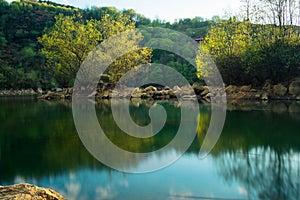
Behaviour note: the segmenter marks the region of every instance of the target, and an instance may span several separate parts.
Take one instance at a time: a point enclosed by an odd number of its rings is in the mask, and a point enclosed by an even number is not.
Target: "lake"
[[[216,199],[292,199],[300,199],[300,103],[294,102],[288,102],[254,103],[246,102],[241,105],[229,105],[225,125],[220,138],[210,154],[203,159],[199,158],[198,153],[210,121],[210,104],[200,104],[199,114],[200,118],[196,137],[191,145],[181,158],[171,165],[154,172],[134,174],[117,171],[102,164],[89,153],[81,142],[75,127],[72,114],[72,105],[70,101],[52,102],[47,102],[28,97],[19,98],[1,97],[0,105],[0,185],[6,185],[26,182],[54,189],[69,199]],[[168,144],[175,136],[180,120],[180,104],[175,101],[163,101],[159,102],[145,101],[137,101],[130,103],[130,112],[133,120],[140,125],[147,125],[150,121],[147,111],[151,105],[158,103],[166,108],[168,115],[167,122],[160,133],[151,138],[139,139],[128,136],[121,131],[114,122],[111,110],[110,101],[102,101],[95,104],[99,122],[108,138],[115,144],[128,151],[135,152],[150,152],[161,148]],[[135,160],[131,164],[132,168],[138,167],[146,161],[140,160]]]

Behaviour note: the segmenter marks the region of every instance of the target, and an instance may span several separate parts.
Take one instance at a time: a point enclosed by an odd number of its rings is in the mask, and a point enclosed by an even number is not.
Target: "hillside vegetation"
[[[251,5],[251,0],[247,0],[243,17],[232,17],[226,20],[216,17],[210,20],[197,17],[190,19],[180,19],[173,23],[157,19],[152,21],[131,9],[122,11],[109,7],[93,7],[86,10],[47,1],[23,0],[9,3],[4,0],[0,0],[0,88],[4,89],[39,88],[47,89],[53,87],[72,87],[77,70],[89,51],[108,37],[124,30],[128,30],[138,27],[159,27],[172,29],[184,33],[193,38],[203,37],[204,41],[200,45],[201,52],[211,55],[218,67],[226,84],[234,84],[238,85],[249,84],[260,87],[268,78],[274,82],[284,82],[300,75],[300,42],[298,22],[291,13],[292,11],[288,0],[275,0],[285,2],[281,10],[275,6],[273,10],[255,10]],[[127,70],[139,64],[151,62],[164,64],[174,68],[185,76],[190,83],[197,82],[204,78],[209,72],[209,68],[202,59],[200,53],[197,58],[197,70],[185,60],[169,52],[159,50],[143,49],[134,53],[121,58],[112,65],[108,73],[112,81],[116,81]],[[270,1],[258,0],[263,8],[271,8],[277,4]],[[135,58],[129,63],[126,57]],[[141,38],[136,37],[136,46]],[[89,40],[84,36],[89,34]]]

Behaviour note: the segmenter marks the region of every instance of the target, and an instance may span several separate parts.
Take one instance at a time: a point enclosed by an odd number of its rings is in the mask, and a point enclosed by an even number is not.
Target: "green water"
[[[276,102],[266,104],[258,103],[249,103],[237,106],[228,106],[226,122],[221,137],[209,156],[204,159],[199,159],[198,153],[210,121],[210,106],[201,104],[199,113],[200,119],[197,136],[188,151],[175,163],[158,171],[144,174],[132,174],[116,171],[102,164],[91,156],[82,143],[76,131],[73,120],[71,102],[46,102],[30,98],[0,98],[0,184],[5,185],[27,182],[54,189],[69,199],[234,199],[300,199],[300,103]],[[115,144],[126,150],[133,152],[148,152],[162,148],[172,140],[176,134],[180,118],[180,106],[175,102],[160,102],[166,109],[168,117],[165,127],[161,132],[152,138],[146,139],[138,139],[125,135],[115,124],[112,115],[109,101],[104,101],[96,104],[97,115],[100,123],[108,138]],[[135,102],[130,105],[131,117],[138,125],[147,125],[150,121],[147,111],[154,102]],[[138,167],[143,164],[144,160],[135,160],[131,167]]]

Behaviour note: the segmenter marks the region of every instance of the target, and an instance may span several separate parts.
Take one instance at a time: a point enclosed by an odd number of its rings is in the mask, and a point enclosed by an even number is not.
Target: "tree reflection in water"
[[[244,187],[249,199],[300,199],[300,156],[299,123],[298,121],[300,114],[293,112],[276,113],[272,110],[258,111],[246,112],[236,111],[228,112],[227,119],[228,122],[225,127],[221,139],[216,147],[214,154],[215,160],[218,167],[218,172],[227,182],[231,183],[235,181],[239,182]]]
[[[295,154],[294,152],[282,153],[275,150],[271,150],[270,148],[258,148],[249,150],[248,152],[239,153],[235,152],[231,152],[223,153],[218,156],[219,173],[229,182],[235,180],[236,180],[245,186],[249,199],[300,199],[299,186],[299,182],[300,178],[299,173],[299,153]]]
[[[217,177],[210,174],[205,181],[211,179],[214,184],[210,190],[215,191],[221,190],[218,180],[225,180],[223,187],[227,188],[228,185],[240,185],[240,193],[247,194],[249,199],[300,199],[300,137],[299,133],[300,127],[300,107],[298,103],[284,104],[281,101],[280,106],[286,108],[284,112],[278,109],[278,104],[274,103],[268,104],[246,104],[237,108],[230,104],[224,129],[220,139],[208,158],[204,163],[212,162],[212,165],[203,165],[201,173],[197,167],[202,163],[196,158],[206,133],[210,120],[210,105],[201,105],[200,108],[197,138],[186,153],[183,160],[190,161],[193,165],[182,165],[178,171],[169,169],[165,171],[167,175],[162,177],[166,182],[162,182],[158,187],[171,185],[176,182],[180,188],[184,185],[194,194],[201,195],[197,186],[206,175],[205,167],[211,167],[211,172],[219,172]],[[14,183],[17,177],[22,177],[26,180],[42,180],[46,177],[52,177],[60,183],[56,187],[61,188],[60,182],[66,182],[65,177],[70,173],[74,173],[79,176],[81,170],[88,171],[92,181],[96,173],[109,177],[116,172],[98,162],[87,151],[77,135],[73,120],[70,102],[42,102],[30,99],[20,99],[16,100],[9,99],[0,101],[0,120],[6,123],[0,123],[0,183]],[[180,118],[180,105],[176,101],[159,102],[164,106],[170,115],[163,131],[152,138],[138,140],[121,132],[113,121],[109,101],[96,103],[96,108],[100,123],[111,141],[128,151],[139,152],[150,152],[161,148],[170,142],[175,136]],[[134,100],[130,106],[132,119],[139,125],[147,125],[150,121],[148,114],[149,107],[158,102],[148,101],[140,101]],[[185,173],[192,177],[184,183],[186,177],[179,179],[173,178]],[[138,160],[131,162],[132,168],[140,165],[144,160]],[[155,187],[157,183],[152,182],[154,178],[149,176],[149,187]],[[125,179],[132,184],[134,176],[129,176]],[[111,180],[101,182],[103,188]],[[182,151],[178,147],[175,151]],[[229,193],[235,193],[231,189]],[[133,190],[134,195],[137,190]]]

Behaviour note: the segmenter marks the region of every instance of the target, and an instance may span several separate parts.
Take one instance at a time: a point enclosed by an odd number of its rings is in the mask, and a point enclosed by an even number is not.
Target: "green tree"
[[[47,34],[45,34],[38,40],[43,46],[42,51],[47,59],[48,67],[54,74],[59,85],[64,86],[68,86],[72,85],[76,74],[80,66],[88,54],[90,52],[100,43],[104,40],[123,31],[134,29],[135,26],[133,21],[130,21],[128,17],[123,15],[112,17],[106,14],[102,18],[101,20],[83,20],[81,15],[73,16],[61,16],[56,17],[56,23]],[[120,73],[124,73],[125,69],[132,68],[136,61],[145,59],[146,63],[149,59],[151,52],[146,50],[144,51],[138,51],[128,55],[134,60],[132,63],[123,57],[117,60],[112,64],[111,69],[108,73],[110,73],[114,81],[120,77]]]
[[[53,73],[59,85],[64,86],[69,86],[75,78],[75,74],[89,52],[102,40],[102,35],[97,27],[99,23],[95,20],[86,21],[86,23],[81,22],[82,18],[80,15],[74,16],[66,16],[60,15],[55,18],[56,22],[49,32],[38,39],[39,42],[43,45],[42,52],[46,57],[47,61],[47,67],[50,72]]]
[[[208,34],[205,38],[205,42],[200,43],[199,48],[199,53],[196,60],[198,75],[201,78],[208,76],[210,71],[209,67],[209,63],[206,57],[210,55],[215,62],[221,73],[225,82],[230,84],[235,83],[233,84],[240,83],[243,79],[243,71],[241,63],[242,62],[241,57],[246,51],[248,46],[252,42],[251,37],[250,23],[246,21],[247,22],[237,22],[236,18],[231,18],[228,20],[220,23],[216,25],[211,28]]]

